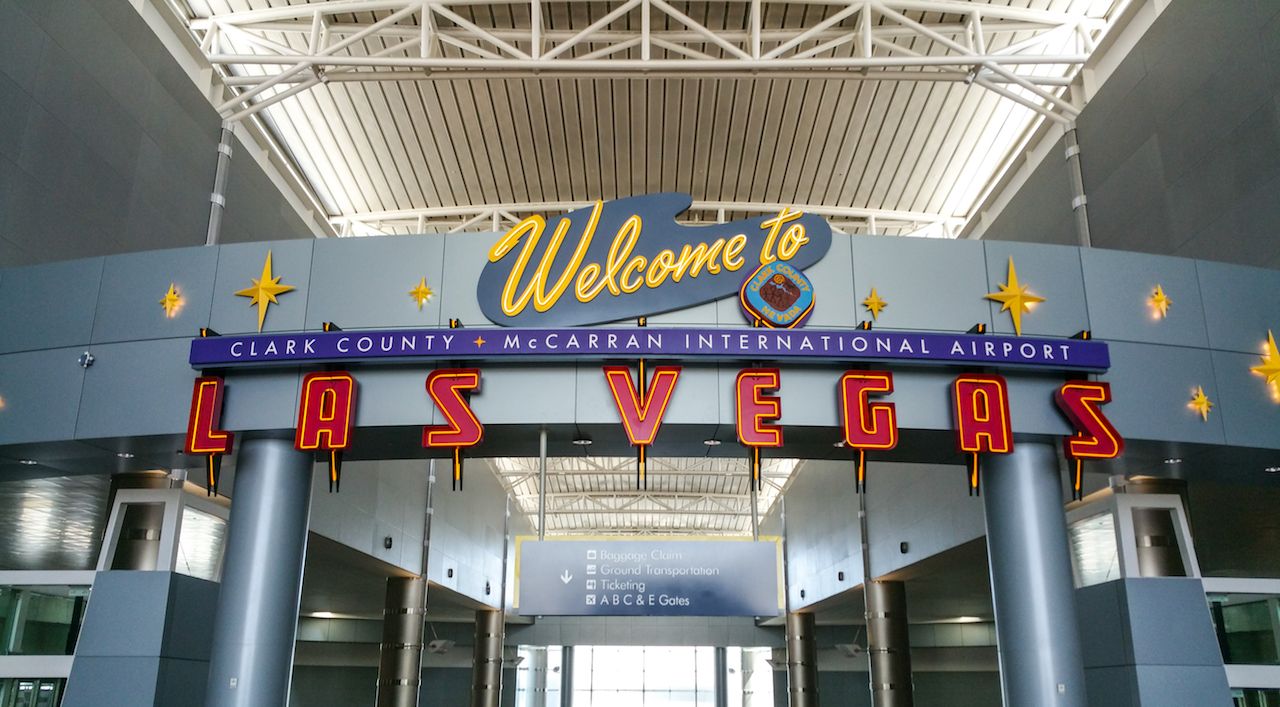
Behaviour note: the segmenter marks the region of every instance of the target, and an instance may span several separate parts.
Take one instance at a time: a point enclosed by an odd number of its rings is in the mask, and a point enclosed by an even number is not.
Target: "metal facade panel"
[[[532,375],[525,365],[485,365],[483,371],[482,391],[471,399],[472,410],[485,424],[524,423],[533,420],[548,424],[575,422],[576,415],[574,397],[571,393],[576,384],[577,373],[574,365],[559,365],[538,366],[536,375]],[[484,395],[485,388],[494,392],[489,395]],[[475,329],[465,333],[478,333]]]
[[[1214,382],[1210,351],[1204,350],[1115,342],[1110,347],[1113,368],[1100,378],[1111,383],[1113,401],[1106,406],[1106,414],[1124,438],[1173,440],[1194,443],[1221,444],[1225,441],[1222,418],[1211,414],[1206,422],[1186,406],[1196,388],[1201,385],[1211,400],[1219,397]]]
[[[1015,265],[1018,281],[1030,292],[1046,300],[1032,306],[1034,310],[1021,314],[1022,335],[1032,336],[1043,335],[1066,337],[1090,328],[1079,251],[1073,247],[1005,242],[985,242],[987,264],[988,292],[997,292],[1001,284],[1009,283],[1008,266],[1011,257]],[[989,302],[993,323],[992,332],[1012,334],[1015,330],[1009,312],[1001,312],[1001,303]]]
[[[447,260],[447,266],[442,274],[439,291],[441,300],[441,322],[445,323],[451,318],[457,318],[467,327],[477,326],[486,327],[493,326],[482,313],[476,297],[476,286],[483,268],[488,261],[487,256],[490,248],[499,238],[501,234],[453,234],[444,236],[444,256]]]
[[[852,242],[853,278],[859,289],[855,294],[860,304],[873,286],[888,305],[877,324],[877,328],[916,330],[965,331],[978,322],[991,326],[991,312],[981,294],[987,291],[987,273],[983,244],[979,242],[853,237]]]
[[[225,245],[219,248],[218,270],[214,288],[214,299],[209,321],[211,328],[222,334],[258,332],[258,306],[251,304],[250,298],[234,295],[238,291],[252,286],[252,281],[261,279],[266,258],[271,253],[273,278],[279,278],[278,285],[293,286],[294,290],[277,295],[278,304],[269,304],[261,332],[304,330],[310,288],[309,276],[311,271],[314,240],[297,240]]]
[[[360,328],[380,328],[436,326],[441,323],[441,288],[444,266],[444,241],[437,237],[393,237],[372,239],[325,239],[314,241],[310,281],[318,285],[307,296],[306,330],[319,330],[327,320],[345,328],[347,321]],[[420,308],[415,298],[409,294],[423,279],[434,294]],[[360,286],[334,287],[333,284],[344,282],[360,282]]]
[[[196,335],[200,328],[208,325],[213,301],[213,289],[219,250],[205,247],[194,247],[106,257],[103,271],[101,292],[98,297],[92,337],[93,343],[109,343],[149,339],[188,338]],[[161,303],[171,284],[183,301],[172,317],[168,317]]]
[[[368,426],[428,425],[440,422],[438,410],[426,393],[425,382],[433,367],[426,365],[365,368],[355,374],[358,384],[356,402],[355,425],[359,427]],[[482,377],[481,388],[476,395],[476,399],[484,395],[490,383]]]
[[[1206,384],[1206,392],[1215,405],[1210,414],[1210,421],[1217,417],[1225,429],[1226,444],[1280,450],[1280,395],[1259,376],[1249,369],[1260,364],[1259,355],[1212,351],[1213,374],[1216,384],[1214,393]]]
[[[1280,333],[1280,280],[1275,271],[1207,261],[1196,261],[1205,313],[1205,325],[1208,331],[1209,346],[1216,349],[1251,353],[1259,352],[1269,330]]]
[[[0,355],[0,394],[5,402],[0,414],[0,444],[7,444],[69,440],[74,438],[85,372],[76,362],[84,348],[77,347]]]
[[[89,439],[185,433],[191,402],[192,383],[196,374],[185,361],[189,341],[182,339],[100,344],[94,348],[95,364],[86,371],[76,427],[76,438]]]
[[[98,300],[104,258],[88,258],[6,270],[0,282],[0,300],[5,304],[0,309],[0,354],[33,350],[86,345],[90,341],[94,315],[93,307],[86,304]]]
[[[1094,338],[1106,341],[1114,340],[1197,347],[1208,345],[1196,262],[1188,259],[1140,254],[1091,248],[1080,251],[1088,299],[1090,327]],[[1172,301],[1164,318],[1157,317],[1148,301],[1158,285]]]
[[[299,391],[300,373],[298,369],[285,367],[240,373],[228,378],[225,391],[222,424],[224,429],[235,431],[291,429],[296,425],[297,405]],[[184,396],[189,402],[190,390]]]

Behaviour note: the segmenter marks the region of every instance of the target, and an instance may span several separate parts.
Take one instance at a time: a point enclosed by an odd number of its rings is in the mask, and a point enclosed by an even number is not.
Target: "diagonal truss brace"
[[[692,16],[693,5],[656,0],[609,0],[589,6],[582,0],[328,0],[186,20],[207,59],[230,75],[226,83],[238,92],[218,107],[229,120],[238,120],[322,83],[345,82],[499,78],[632,77],[775,78],[780,77],[964,82],[975,84],[1063,123],[1071,121],[1079,110],[1060,95],[1086,60],[1106,26],[1105,18],[950,0],[713,0],[714,10]],[[558,6],[574,19],[603,4],[607,8],[599,16],[551,28],[546,19]],[[744,18],[734,29],[715,28],[705,19],[715,15]],[[765,19],[781,15],[807,18],[796,26]]]
[[[330,218],[330,224],[343,236],[362,236],[413,233],[500,232],[510,228],[527,216],[560,213],[587,206],[593,202],[539,202],[428,208],[344,215]],[[924,212],[811,205],[716,201],[694,201],[692,207],[681,218],[682,222],[692,225],[720,223],[739,218],[778,213],[783,207],[824,216],[836,231],[846,233],[882,233],[917,236],[953,238],[964,223],[964,218]]]

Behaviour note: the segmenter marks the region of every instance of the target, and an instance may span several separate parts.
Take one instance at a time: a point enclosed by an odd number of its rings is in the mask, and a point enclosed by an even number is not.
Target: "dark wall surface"
[[[0,0],[0,267],[168,247],[202,245],[205,240],[221,122],[218,115],[129,2],[97,0]],[[303,237],[310,232],[258,165],[237,144],[229,178],[222,242]]]
[[[1280,2],[1174,0],[1083,110],[1077,122],[1093,246],[1165,254],[1280,268],[1280,77]],[[1070,191],[1060,142],[989,228],[984,238],[1075,244]]]

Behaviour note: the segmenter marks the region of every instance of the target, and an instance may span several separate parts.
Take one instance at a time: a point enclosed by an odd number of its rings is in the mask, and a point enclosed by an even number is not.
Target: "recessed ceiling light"
[[[1167,458],[1163,460],[1164,464],[1172,465],[1173,464],[1178,464],[1183,462],[1183,458]]]
[[[833,442],[833,447],[838,448],[845,448],[846,444],[844,440],[841,440],[834,443]]]
[[[126,452],[119,452],[115,455],[121,459],[131,459],[135,457],[134,453]]]
[[[38,465],[39,463],[38,461],[31,459],[23,459],[19,460],[19,464],[31,466]]]
[[[1263,469],[1268,473],[1280,473],[1280,466],[1270,466]]]
[[[719,439],[710,438],[703,441],[704,445],[709,446],[720,446],[722,443]]]
[[[589,438],[584,437],[580,437],[572,440],[572,444],[579,446],[589,446],[593,444],[593,441]]]

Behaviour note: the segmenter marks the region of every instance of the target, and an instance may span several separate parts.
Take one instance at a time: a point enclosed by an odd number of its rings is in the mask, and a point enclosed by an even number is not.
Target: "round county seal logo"
[[[758,320],[767,328],[790,328],[800,326],[811,312],[814,306],[813,287],[809,279],[799,270],[784,262],[776,261],[759,266],[743,284],[740,291],[740,302],[749,319]]]

